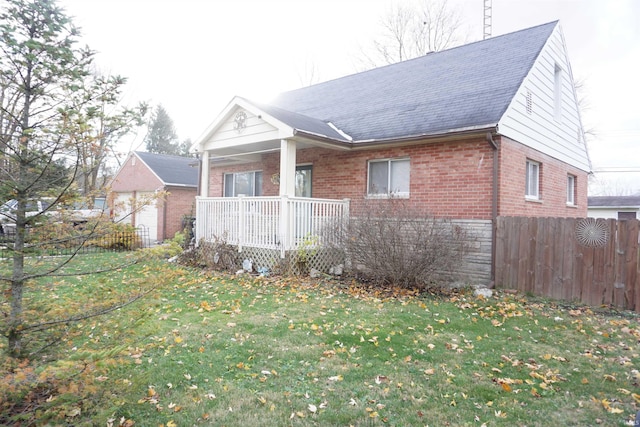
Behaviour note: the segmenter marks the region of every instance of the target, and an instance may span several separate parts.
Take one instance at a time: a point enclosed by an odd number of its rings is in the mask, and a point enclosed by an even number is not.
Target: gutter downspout
[[[167,215],[168,195],[163,202],[163,227],[162,238],[162,242],[165,242],[167,237],[166,226],[167,228]],[[163,191],[168,192],[166,184],[163,188]]]
[[[198,174],[197,186],[196,191],[196,196],[200,196],[201,183],[202,161],[199,153],[197,152],[196,151],[195,156],[197,160]]]
[[[492,221],[492,231],[491,268],[491,280],[492,284],[491,288],[495,287],[495,271],[496,249],[496,243],[498,207],[498,178],[499,156],[499,144],[493,139],[493,135],[491,132],[487,132],[486,137],[487,141],[493,149],[493,160],[492,183],[492,211],[491,215]]]

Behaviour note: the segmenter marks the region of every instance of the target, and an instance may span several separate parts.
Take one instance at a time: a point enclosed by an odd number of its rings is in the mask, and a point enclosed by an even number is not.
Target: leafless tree
[[[371,47],[362,54],[362,65],[367,68],[394,63],[425,55],[430,52],[439,51],[454,46],[463,41],[463,22],[461,13],[459,9],[451,7],[447,0],[422,0],[416,3],[400,3],[393,5],[381,19],[381,29],[380,36],[373,41]]]
[[[306,58],[303,65],[297,70],[299,81],[301,87],[313,85],[320,82],[320,77],[317,65],[313,60]]]
[[[585,136],[588,139],[597,137],[597,130],[593,127],[585,127],[584,118],[585,114],[583,114],[591,108],[590,101],[588,97],[586,88],[587,84],[585,79],[578,78],[574,80],[574,88],[576,99],[577,105],[581,115],[581,119],[583,120],[583,124]]]

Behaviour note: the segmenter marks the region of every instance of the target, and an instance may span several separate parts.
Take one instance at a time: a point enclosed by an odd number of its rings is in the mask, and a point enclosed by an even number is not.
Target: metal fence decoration
[[[526,293],[570,301],[577,301],[594,306],[607,305],[640,312],[640,220],[632,220],[520,217],[498,217],[496,228],[495,269],[495,282],[497,287],[516,290]]]
[[[599,221],[595,218],[584,218],[577,221],[575,231],[577,240],[581,245],[589,247],[601,247],[605,245],[609,238],[609,233],[607,225],[605,221]]]

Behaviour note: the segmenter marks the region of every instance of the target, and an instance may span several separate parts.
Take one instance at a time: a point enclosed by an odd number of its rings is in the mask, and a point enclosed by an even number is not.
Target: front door
[[[311,219],[313,208],[310,204],[304,203],[296,203],[295,214],[295,228],[294,235],[297,239],[301,239],[310,234],[311,230]],[[296,166],[295,183],[295,196],[299,197],[312,198],[312,165]]]
[[[305,165],[296,167],[295,182],[295,197],[312,197],[312,165]]]

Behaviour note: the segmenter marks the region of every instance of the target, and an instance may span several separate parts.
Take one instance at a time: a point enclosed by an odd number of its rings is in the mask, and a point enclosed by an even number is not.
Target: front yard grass
[[[163,262],[149,261],[100,278],[68,279],[49,284],[56,299],[40,299],[42,305],[72,302],[80,295],[90,298],[93,289],[119,296],[138,286],[155,286],[153,294],[107,318],[94,318],[69,328],[58,361],[48,363],[60,370],[73,368],[79,385],[51,392],[40,414],[52,424],[116,426],[181,426],[204,425],[235,426],[384,426],[540,426],[631,425],[640,401],[640,328],[637,317],[629,313],[598,312],[584,307],[562,307],[553,303],[502,293],[489,299],[475,298],[468,292],[440,295],[396,291],[382,292],[324,279],[215,276]],[[5,367],[3,382],[14,378]],[[6,361],[13,371],[24,369]],[[34,372],[43,372],[43,366],[34,366]],[[10,396],[5,390],[3,408]]]

